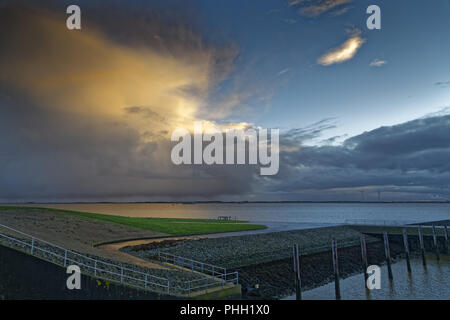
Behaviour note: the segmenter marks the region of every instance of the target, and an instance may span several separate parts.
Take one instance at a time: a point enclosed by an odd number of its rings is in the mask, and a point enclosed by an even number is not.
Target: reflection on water
[[[357,275],[344,279],[340,281],[342,299],[351,300],[362,300],[366,299],[379,300],[387,300],[392,299],[403,300],[450,299],[450,259],[447,255],[441,262],[428,258],[426,270],[423,266],[421,260],[415,259],[411,260],[412,272],[411,276],[408,274],[405,261],[400,261],[392,265],[394,279],[392,283],[389,282],[386,265],[381,267],[381,289],[377,290],[365,290],[364,283],[364,279],[362,274]],[[303,299],[312,300],[326,300],[335,299],[334,290],[334,283],[330,283],[326,285],[303,293]],[[286,299],[295,299],[294,295]]]

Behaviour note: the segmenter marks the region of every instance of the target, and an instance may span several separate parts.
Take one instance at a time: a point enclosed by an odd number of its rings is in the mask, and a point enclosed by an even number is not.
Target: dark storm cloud
[[[442,189],[450,187],[450,114],[419,119],[394,126],[379,128],[348,139],[342,145],[334,146],[304,146],[297,151],[281,153],[280,172],[274,179],[275,183],[270,186],[270,190],[289,192],[307,190],[320,190],[375,187],[379,190],[388,190],[394,187],[397,191],[410,192],[442,192]]]
[[[0,101],[0,133],[3,138],[0,141],[0,198],[4,201],[94,201],[113,200],[184,199],[190,197],[205,199],[218,195],[248,193],[251,187],[253,171],[247,167],[207,166],[186,167],[172,165],[170,157],[172,143],[165,141],[142,143],[139,132],[123,123],[112,121],[70,116],[64,113],[59,114],[38,108],[31,109],[17,104],[6,104],[4,97]]]
[[[161,14],[151,5],[152,19],[143,21],[144,12],[127,12],[135,6],[126,6],[126,1],[108,2],[107,16],[104,7],[96,13],[95,8],[104,1],[81,1],[83,30],[70,32],[65,27],[65,5],[69,2],[57,1],[13,1],[0,11],[0,68],[0,201],[48,201],[182,199],[190,197],[207,199],[218,195],[247,193],[251,188],[253,171],[243,168],[174,166],[170,158],[171,147],[170,134],[178,126],[192,126],[199,99],[225,75],[233,59],[233,50],[209,44],[181,19]]]

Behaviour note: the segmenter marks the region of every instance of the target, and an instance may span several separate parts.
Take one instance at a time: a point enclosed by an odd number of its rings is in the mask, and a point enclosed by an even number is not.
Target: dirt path
[[[150,262],[151,261],[146,260],[133,256],[119,250],[123,247],[128,245],[126,243],[136,243],[134,244],[148,243],[142,239],[141,241],[130,241],[118,243],[111,244],[107,244],[96,247],[103,251],[108,253],[108,255],[128,262],[139,266],[154,269],[167,269],[167,267],[159,264]]]

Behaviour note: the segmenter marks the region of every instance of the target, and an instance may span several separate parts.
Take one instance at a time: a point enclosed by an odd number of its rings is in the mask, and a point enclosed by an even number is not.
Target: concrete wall
[[[66,281],[69,274],[66,274],[66,269],[56,265],[26,254],[0,245],[0,300],[5,299],[73,299],[77,300],[92,299],[173,299],[174,297],[167,296],[127,287],[119,284],[111,283],[107,284],[104,280],[99,280],[83,275],[81,281],[81,290],[69,290],[66,286]]]

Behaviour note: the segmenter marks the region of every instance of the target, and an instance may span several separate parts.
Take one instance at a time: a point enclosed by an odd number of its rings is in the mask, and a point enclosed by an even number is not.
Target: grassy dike
[[[241,221],[208,219],[192,219],[170,218],[151,218],[129,217],[101,214],[75,211],[49,208],[39,207],[2,206],[0,206],[0,211],[15,210],[43,210],[63,214],[73,215],[86,218],[100,220],[138,228],[144,230],[148,230],[173,235],[189,235],[239,231],[254,230],[267,228],[263,225],[249,224],[245,221]]]

